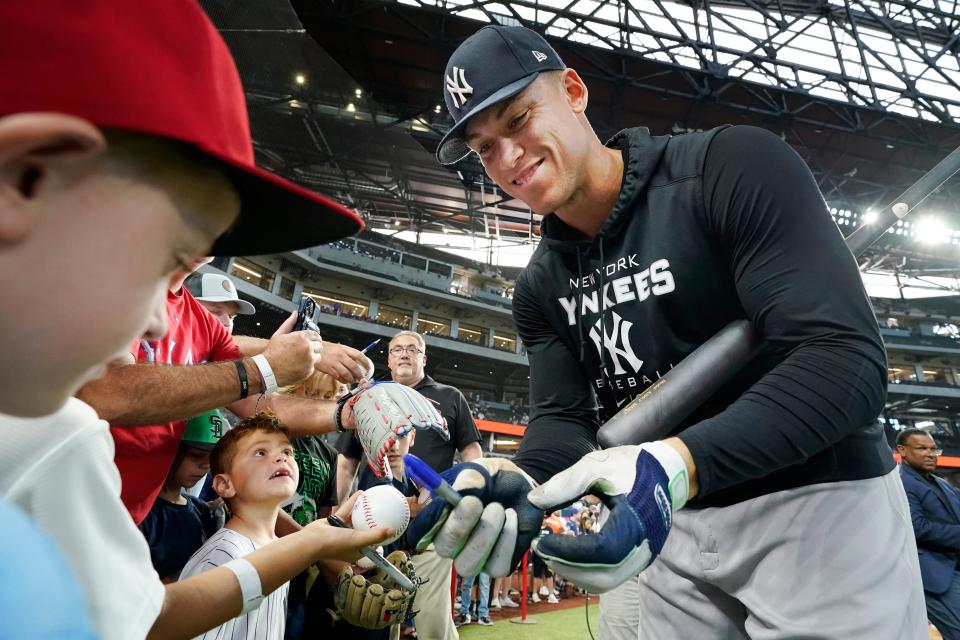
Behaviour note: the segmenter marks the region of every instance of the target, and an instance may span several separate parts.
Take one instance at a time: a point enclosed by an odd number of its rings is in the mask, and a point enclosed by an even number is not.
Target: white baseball
[[[401,492],[389,485],[378,485],[364,491],[358,498],[352,511],[352,524],[354,529],[361,530],[368,530],[383,525],[393,527],[397,533],[394,537],[384,541],[383,544],[388,544],[401,536],[409,524],[410,516],[409,504]]]

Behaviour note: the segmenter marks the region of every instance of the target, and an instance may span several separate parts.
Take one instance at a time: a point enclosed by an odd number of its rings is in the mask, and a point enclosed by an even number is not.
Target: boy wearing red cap
[[[263,597],[320,557],[356,556],[356,549],[389,537],[390,531],[358,532],[314,524],[249,556],[180,583],[163,587],[150,564],[149,549],[119,499],[120,485],[109,428],[88,405],[69,397],[137,336],[160,337],[165,331],[164,299],[171,279],[199,256],[268,253],[320,244],[355,232],[362,226],[356,216],[338,205],[255,167],[241,84],[227,48],[199,7],[188,0],[143,0],[136,2],[45,0],[29,3],[0,3],[0,274],[0,289],[7,312],[0,314],[0,344],[5,360],[0,372],[0,426],[6,441],[0,453],[0,495],[33,517],[58,542],[82,587],[100,638],[189,638],[258,606]],[[247,383],[252,394],[262,389],[253,367]],[[51,292],[57,294],[56,310],[70,309],[69,319],[51,310]]]

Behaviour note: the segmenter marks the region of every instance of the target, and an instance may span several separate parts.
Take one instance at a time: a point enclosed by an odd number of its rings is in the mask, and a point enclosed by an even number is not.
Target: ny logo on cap
[[[536,50],[532,50],[531,52],[537,61],[538,62],[542,62],[547,59],[548,56],[544,53]]]
[[[460,108],[467,101],[467,97],[473,93],[473,88],[468,83],[466,79],[464,69],[454,66],[451,75],[446,76],[446,88],[450,95],[455,107]]]

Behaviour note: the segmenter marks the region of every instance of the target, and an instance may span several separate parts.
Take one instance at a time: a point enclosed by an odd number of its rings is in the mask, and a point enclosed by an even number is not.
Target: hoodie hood
[[[669,136],[651,136],[647,128],[640,127],[621,130],[606,143],[607,147],[620,149],[623,156],[624,168],[619,197],[596,239],[590,239],[568,225],[555,214],[549,214],[542,220],[541,233],[542,241],[548,248],[570,253],[595,249],[604,235],[613,235],[623,230],[635,210],[637,200],[644,192],[655,172],[670,138]]]
[[[600,264],[604,264],[604,237],[625,233],[635,211],[638,199],[647,187],[660,163],[670,137],[652,137],[648,129],[640,127],[622,130],[606,143],[607,147],[621,150],[624,167],[619,196],[609,216],[595,238],[590,239],[554,214],[545,216],[541,225],[541,237],[546,249],[552,249],[565,254],[575,254],[578,281],[584,274],[584,257],[589,258],[595,254],[599,256]],[[582,364],[585,354],[586,342],[580,316],[577,316],[578,359]],[[601,373],[605,376],[606,367],[605,354],[601,349]],[[601,290],[605,288],[604,274],[601,269],[599,276]],[[601,304],[601,324],[606,311]]]

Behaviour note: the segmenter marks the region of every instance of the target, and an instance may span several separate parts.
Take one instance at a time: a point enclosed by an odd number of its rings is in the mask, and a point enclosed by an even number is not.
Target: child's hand
[[[352,562],[359,558],[361,549],[368,546],[375,547],[395,535],[395,531],[392,527],[382,526],[366,531],[358,531],[351,528],[332,527],[325,518],[306,525],[305,530],[311,530],[322,537],[320,557],[325,559]],[[363,491],[357,491],[338,507],[334,514],[350,527],[352,527],[351,515],[355,502]]]
[[[333,514],[349,526],[352,526],[352,512],[356,501],[363,492],[361,491],[357,491],[344,502],[336,507],[336,509]]]
[[[396,535],[395,531],[392,527],[380,526],[370,530],[360,531],[349,528],[334,527],[325,520],[317,520],[307,525],[303,530],[317,536],[317,541],[319,545],[317,556],[322,559],[354,562],[361,557],[360,550],[364,547],[375,547]]]

